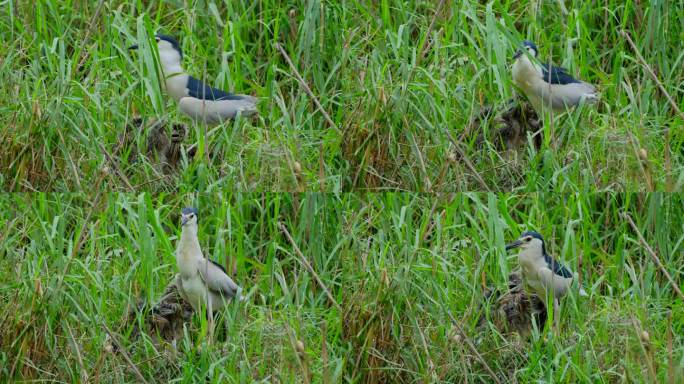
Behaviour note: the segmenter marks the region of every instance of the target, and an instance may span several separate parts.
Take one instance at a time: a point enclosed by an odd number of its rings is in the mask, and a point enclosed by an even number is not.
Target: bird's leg
[[[211,298],[208,298],[207,302],[208,320],[208,332],[209,344],[212,344],[214,335],[214,322],[213,309],[211,303]]]
[[[554,298],[553,300],[554,314],[553,312],[554,322],[554,327],[556,331],[560,331],[560,306],[558,300]]]

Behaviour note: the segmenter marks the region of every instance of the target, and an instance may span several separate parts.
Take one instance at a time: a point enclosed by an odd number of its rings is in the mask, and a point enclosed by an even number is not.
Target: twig
[[[136,185],[136,189],[134,190],[141,190],[143,186],[145,186],[149,184],[152,184],[171,177],[171,175],[163,175],[154,179],[143,182]]]
[[[275,44],[276,49],[278,49],[285,59],[293,72],[293,73],[300,84],[322,114],[329,125],[338,132],[340,132],[339,128],[336,125],[332,120],[321,104],[318,99],[313,93],[309,87],[299,73],[295,66],[286,52],[279,43]]]
[[[340,313],[343,313],[342,307],[338,304],[326,286],[322,281],[300,250],[292,237],[286,227],[282,223],[278,223],[279,228],[285,235],[292,245],[295,252],[299,257],[306,268],[312,275],[318,284],[323,290],[330,300]]]
[[[445,131],[448,137],[452,143],[455,149],[466,164],[466,165],[474,174],[476,178],[482,187],[488,192],[492,192],[482,177],[476,169],[468,157],[461,150],[459,145],[449,131],[447,127],[445,127]]]
[[[327,321],[323,320],[321,324],[321,338],[322,340],[321,351],[323,383],[325,384],[329,384],[331,381],[329,369],[329,358],[327,348]]]
[[[421,237],[421,241],[424,242],[427,240],[428,236],[430,236],[434,227],[435,227],[437,220],[435,219],[428,223],[428,225],[425,230],[425,231]],[[429,214],[427,217],[432,218],[436,209],[438,203],[441,199],[441,194],[436,194]],[[443,216],[441,212],[439,216]]]
[[[407,131],[406,134],[411,140],[411,144],[413,144],[418,160],[419,167],[423,175],[423,183],[427,186],[426,191],[428,192],[432,192],[432,183],[429,178],[420,148],[419,148],[414,136],[410,131]],[[405,115],[403,121],[407,127],[410,125]]]
[[[495,372],[489,366],[486,361],[476,348],[472,343],[456,320],[450,312],[451,311],[447,311],[448,316],[450,317],[454,326],[465,342],[466,345],[470,350],[477,358],[497,384],[502,384]]]
[[[640,53],[629,35],[626,31],[622,30],[621,29],[620,34],[625,37],[628,42],[637,56],[637,57],[641,63],[655,82],[663,94],[665,95],[672,107],[684,121],[684,114],[679,108],[677,104],[667,91],[656,75],[655,73]]]
[[[423,331],[420,326],[416,327],[416,328],[420,336],[421,342],[427,361],[427,370],[428,368],[427,376],[434,379],[436,375],[434,362],[430,355],[425,335]],[[413,312],[413,308],[411,304],[411,300],[408,298],[405,299],[409,311]]]
[[[426,52],[430,45],[428,42],[432,31],[436,22],[437,17],[439,16],[445,3],[445,0],[441,0],[437,7],[426,32],[425,39],[419,55],[416,61],[416,65],[412,69],[409,79],[410,80],[414,69],[419,66],[421,62],[424,57]]]
[[[677,104],[663,85],[658,78],[655,73],[640,53],[629,35],[625,30],[621,30],[620,34],[624,36],[637,56],[637,57],[657,85],[661,92],[665,95],[674,111],[684,120],[684,114],[679,108]],[[668,191],[670,190],[672,182],[671,181],[671,168],[670,145],[670,141],[669,128],[665,128],[665,138],[664,142],[665,146],[665,162],[664,167],[666,171],[666,182]]]
[[[638,235],[639,240],[643,246],[651,256],[657,266],[666,277],[679,297],[684,301],[684,295],[677,284],[673,279],[667,270],[663,265],[656,254],[650,246],[646,241],[638,228],[635,224],[631,217],[626,213],[622,213],[622,216],[627,220],[634,231]]]
[[[118,341],[115,336],[103,321],[102,326],[109,336],[114,344],[116,345],[127,363],[131,368],[141,382],[146,384],[147,382],[142,374],[137,367],[132,361],[129,356],[127,352],[123,347]]]
[[[86,45],[89,43],[90,37],[95,26],[95,20],[99,17],[102,7],[104,4],[104,0],[100,0],[95,12],[91,18],[90,23],[86,32],[85,36],[82,40],[80,44],[84,48],[82,52],[84,53],[79,62],[77,69],[83,66],[91,51]]]
[[[651,382],[655,383],[657,380],[656,369],[651,352],[652,350],[652,346],[650,341],[650,337],[647,331],[641,327],[634,315],[631,315],[632,324],[635,330],[636,335],[642,348],[642,352],[645,358],[649,374],[650,374]]]
[[[66,321],[65,324],[71,340],[73,344],[73,347],[76,353],[77,361],[79,364],[81,370],[80,377],[83,382],[89,382],[88,374],[84,366],[80,350],[77,342],[76,341],[71,328],[68,321]]]
[[[102,143],[98,142],[99,147],[105,156],[112,166],[115,172],[124,183],[131,192],[135,192],[135,190],[125,175],[121,170],[116,162],[103,145]]]
[[[104,177],[105,173],[102,173],[96,182],[93,189],[97,191],[97,192],[92,205],[83,223],[79,237],[74,248],[62,271],[61,275],[59,275],[57,285],[55,289],[49,290],[46,296],[48,296],[53,292],[61,292],[61,287],[65,277],[68,273],[74,258],[80,250],[85,240],[87,226],[102,195],[102,191],[100,185]],[[45,299],[41,302],[46,303],[50,302],[49,300]]]
[[[668,358],[668,383],[673,384],[675,383],[675,367],[673,351],[673,346],[672,317],[672,312],[671,309],[668,313],[668,323],[667,336]]]

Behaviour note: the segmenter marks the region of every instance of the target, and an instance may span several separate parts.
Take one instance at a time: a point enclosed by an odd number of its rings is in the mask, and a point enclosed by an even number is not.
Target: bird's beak
[[[182,217],[181,220],[181,226],[183,226],[188,222],[189,218],[190,217]]]
[[[518,240],[517,240],[511,243],[507,244],[506,243],[505,250],[507,251],[518,247],[522,245],[523,243],[522,241]]]
[[[522,56],[523,52],[522,50],[517,50],[514,55],[513,58],[513,59],[517,59]]]
[[[128,50],[132,50],[137,49],[140,47],[136,44],[134,45],[133,45],[129,47],[128,46]]]

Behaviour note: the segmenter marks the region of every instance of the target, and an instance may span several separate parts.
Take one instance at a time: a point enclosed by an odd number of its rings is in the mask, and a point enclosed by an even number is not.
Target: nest
[[[496,115],[495,107],[487,104],[481,111],[469,124],[468,132],[479,132],[475,142],[476,148],[482,149],[487,142],[492,144],[498,150],[518,149],[526,143],[528,134],[533,137],[533,143],[537,149],[540,148],[542,142],[541,129],[543,125],[543,121],[539,118],[536,112],[530,104],[513,99],[510,99],[507,103],[504,111]],[[489,121],[493,122],[492,123],[489,130],[485,131],[481,125]]]
[[[521,273],[518,271],[513,271],[509,276],[508,291],[502,293],[495,289],[485,288],[485,297],[491,304],[491,320],[498,330],[504,334],[518,333],[521,336],[525,337],[530,334],[534,326],[533,321],[539,329],[546,323],[547,317],[547,312],[545,304],[538,296],[526,292],[524,288]],[[481,328],[485,326],[487,319],[484,313],[480,318],[478,323]]]
[[[176,282],[179,277],[178,274],[166,287],[164,293],[158,301],[152,304],[148,303],[143,300],[138,300],[136,306],[130,308],[124,319],[124,328],[132,326],[131,339],[138,338],[143,332],[149,335],[156,346],[160,345],[162,341],[170,343],[181,338],[183,334],[183,328],[185,324],[191,322],[194,311],[190,304],[182,298],[178,290]]]
[[[183,141],[186,139],[188,131],[185,125],[176,123],[170,124],[163,120],[150,119],[149,121],[139,117],[135,117],[126,126],[124,134],[119,137],[120,148],[130,148],[128,159],[128,164],[134,164],[139,160],[140,156],[144,156],[160,171],[164,174],[169,174],[175,171],[179,165],[184,150],[188,159],[194,157],[196,151],[193,146],[187,149],[183,148]],[[143,137],[147,131],[145,151],[141,151],[137,146],[135,138],[139,135]]]

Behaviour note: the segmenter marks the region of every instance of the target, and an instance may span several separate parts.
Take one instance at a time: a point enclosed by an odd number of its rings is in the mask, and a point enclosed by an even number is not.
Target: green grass
[[[148,6],[132,1],[98,2],[6,2],[0,22],[1,52],[0,129],[0,176],[4,191],[80,191],[94,185],[110,190],[140,190],[160,192],[230,189],[257,191],[308,191],[397,190],[427,191],[514,190],[529,192],[551,189],[562,192],[680,190],[684,187],[683,118],[675,112],[620,33],[626,30],[675,102],[683,109],[684,61],[684,6],[679,2],[566,1],[569,14],[563,17],[556,1],[493,1],[486,5],[473,1],[447,2],[437,13],[437,1],[261,1],[192,2],[187,10],[180,1]],[[468,123],[484,105],[502,106],[515,93],[508,74],[513,51],[524,37],[537,41],[543,57],[570,68],[572,73],[599,86],[603,98],[599,106],[555,120],[553,136],[538,150],[522,147],[513,156],[473,145],[478,132],[469,132]],[[125,47],[144,40],[158,30],[178,37],[185,52],[185,70],[227,90],[260,96],[260,118],[227,124],[210,137],[177,113],[176,105],[161,93],[151,50],[130,53]],[[177,175],[161,176],[149,162],[128,163],[125,156],[114,154],[131,188],[113,170],[102,149],[114,153],[127,122],[135,115],[163,118],[191,125],[187,146],[198,142],[215,156],[186,160]],[[337,127],[331,128],[297,81],[276,46],[280,42]],[[475,170],[456,158],[448,133],[456,139]],[[138,134],[134,141],[144,143],[146,135]],[[133,150],[126,144],[121,153]]]
[[[493,382],[484,367],[463,341],[466,336],[502,382],[680,382],[684,374],[683,304],[622,215],[629,215],[675,281],[682,285],[683,245],[682,195],[661,194],[460,194],[447,198],[408,193],[356,194],[227,193],[194,195],[104,194],[97,203],[84,194],[0,195],[0,216],[5,225],[0,237],[0,381],[41,379],[52,381],[138,382],[121,352],[108,352],[106,327],[110,328],[148,382],[253,382],[481,382]],[[198,316],[175,348],[167,344],[155,349],[149,337],[131,337],[132,327],[123,323],[124,313],[140,299],[155,300],[176,272],[174,253],[180,208],[191,203],[200,209],[200,242],[206,255],[229,266],[230,274],[245,288],[246,302],[229,306],[224,315],[228,322],[227,339],[208,345]],[[478,318],[487,314],[491,304],[483,299],[482,283],[503,289],[516,261],[502,246],[528,228],[544,233],[550,253],[580,274],[590,297],[580,297],[575,289],[563,300],[561,329],[554,333],[545,328],[525,339],[500,334],[490,323],[477,327]],[[342,314],[304,266],[277,224],[282,222],[342,310]],[[297,339],[304,344],[303,354],[296,351]]]
[[[134,365],[148,382],[309,382],[334,383],[495,382],[488,369],[502,382],[681,382],[684,377],[684,324],[682,300],[663,270],[681,287],[684,281],[684,120],[677,109],[684,110],[684,3],[673,1],[443,1],[353,1],[172,1],[149,5],[139,1],[8,1],[0,9],[0,187],[4,192],[0,200],[0,381],[139,382]],[[157,345],[151,336],[135,337],[144,314],[125,317],[140,301],[155,302],[177,271],[174,255],[180,208],[192,204],[200,209],[200,242],[206,255],[222,263],[245,290],[247,300],[225,309],[219,338],[208,344],[206,319],[196,315],[177,345]],[[516,94],[509,75],[512,54],[524,38],[536,41],[543,57],[600,88],[601,103],[546,120],[541,148],[528,144],[511,151],[496,151],[495,122],[470,123],[489,105],[500,112]],[[578,272],[590,297],[580,297],[575,289],[563,302],[561,330],[538,329],[528,339],[499,333],[490,318],[494,303],[484,299],[484,286],[503,290],[517,263],[502,247],[527,228],[544,233],[550,253]],[[184,51],[185,71],[219,88],[259,96],[259,117],[227,122],[208,136],[206,127],[190,122],[161,91],[155,55],[148,40],[157,31],[177,37]],[[199,156],[182,158],[177,171],[165,175],[153,158],[128,156],[146,148],[149,132],[125,131],[134,117],[188,125],[184,148],[197,144]],[[276,46],[281,45],[326,112],[319,111]],[[664,267],[658,267],[626,217],[631,218]],[[113,351],[108,328],[122,347]],[[311,263],[318,279],[304,266],[302,256]],[[301,255],[279,226],[286,227]],[[126,47],[138,43],[143,48],[132,53]],[[635,52],[622,32],[635,41]]]

